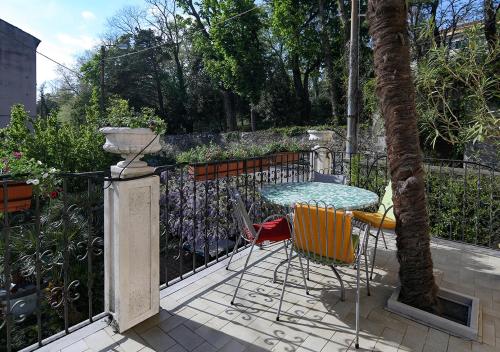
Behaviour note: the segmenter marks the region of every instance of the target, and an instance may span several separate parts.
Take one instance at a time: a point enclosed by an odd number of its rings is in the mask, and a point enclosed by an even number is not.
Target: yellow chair
[[[341,288],[341,300],[344,301],[345,297],[344,283],[336,268],[340,266],[351,266],[354,262],[357,271],[356,278],[356,346],[358,346],[359,336],[359,318],[360,274],[360,258],[364,257],[368,296],[370,294],[367,253],[366,248],[369,226],[367,225],[361,237],[352,235],[352,215],[346,212],[318,202],[295,204],[293,218],[292,244],[288,258],[288,265],[286,269],[278,311],[277,321],[279,320],[284,294],[292,259],[296,256],[307,259],[314,263],[329,266],[333,271],[339,281]]]
[[[390,181],[385,189],[385,192],[377,212],[373,212],[353,211],[352,213],[355,219],[361,221],[367,225],[378,229],[376,235],[374,236],[369,233],[371,236],[375,237],[375,244],[370,275],[370,279],[372,279],[379,236],[381,235],[387,250],[387,246],[383,230],[395,230],[396,222],[393,211],[392,192],[392,185]]]

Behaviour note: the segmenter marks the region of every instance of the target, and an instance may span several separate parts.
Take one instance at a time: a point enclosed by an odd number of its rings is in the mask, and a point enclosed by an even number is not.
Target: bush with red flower
[[[16,151],[10,152],[4,151],[0,151],[0,174],[8,174],[13,179],[23,181],[33,186],[33,191],[40,196],[48,196],[52,198],[57,197],[57,193],[58,185],[62,182],[57,176],[58,169],[50,168],[41,162],[32,158],[27,158],[22,152]]]

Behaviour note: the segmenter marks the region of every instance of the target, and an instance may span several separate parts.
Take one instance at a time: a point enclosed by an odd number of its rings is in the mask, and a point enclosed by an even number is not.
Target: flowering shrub
[[[0,174],[8,174],[15,179],[26,180],[26,184],[31,184],[35,193],[44,196],[49,196],[53,198],[57,197],[57,188],[60,183],[60,179],[56,176],[57,170],[54,168],[49,168],[40,161],[33,158],[28,158],[21,152],[16,151],[9,153],[4,151],[0,158]]]
[[[283,209],[277,209],[277,206],[262,201],[259,195],[259,182],[254,182],[247,174],[236,177],[229,177],[194,183],[184,168],[177,168],[161,174],[162,194],[160,198],[160,219],[165,233],[171,238],[178,239],[183,247],[188,247],[195,241],[198,248],[201,244],[211,245],[222,239],[234,238],[238,233],[237,223],[232,203],[230,199],[228,189],[234,187],[240,189],[248,210],[253,203],[250,218],[256,223],[261,221],[270,214],[283,213]],[[263,172],[263,182],[271,182],[273,176]]]

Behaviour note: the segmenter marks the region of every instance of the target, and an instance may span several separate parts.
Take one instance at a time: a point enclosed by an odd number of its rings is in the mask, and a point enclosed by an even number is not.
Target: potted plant
[[[8,175],[9,179],[2,182],[0,189],[0,212],[14,212],[29,209],[31,205],[31,199],[34,192],[40,195],[48,195],[56,189],[59,181],[56,175],[57,170],[54,168],[49,168],[40,161],[31,158],[27,158],[22,152],[15,151],[13,152],[4,152],[0,159],[0,175]],[[3,182],[7,182],[7,194],[4,194]],[[7,197],[7,208],[4,207],[4,198]]]
[[[227,150],[213,143],[206,145],[198,146],[180,154],[177,158],[177,163],[189,163],[188,172],[196,181],[211,180],[222,177],[237,176],[248,172],[259,171],[269,165],[270,161],[268,157],[261,157],[265,154],[260,147],[236,145]]]
[[[236,176],[247,173],[261,172],[272,164],[279,165],[296,162],[300,159],[300,145],[291,141],[285,142],[277,142],[262,146],[248,145],[245,144],[233,145],[229,148],[225,149],[213,143],[206,145],[198,146],[182,153],[177,158],[177,162],[189,164],[188,172],[196,181],[211,180],[221,177]]]
[[[129,110],[122,115],[119,113],[108,113],[109,117],[105,121],[105,126],[99,130],[105,135],[106,139],[103,149],[111,153],[118,154],[122,156],[125,160],[118,162],[117,165],[112,167],[112,171],[117,171],[121,173],[124,169],[129,169],[129,173],[138,172],[148,168],[147,163],[141,160],[144,155],[154,153],[161,150],[161,146],[159,142],[160,135],[166,131],[166,123],[159,117],[154,114],[154,110],[150,108],[143,108],[139,113]]]
[[[300,153],[301,147],[297,142],[291,141],[285,140],[287,141],[276,142],[272,143],[267,146],[268,150],[268,153],[272,155],[271,160],[274,164],[279,165],[287,164],[292,163],[299,161],[300,157]]]

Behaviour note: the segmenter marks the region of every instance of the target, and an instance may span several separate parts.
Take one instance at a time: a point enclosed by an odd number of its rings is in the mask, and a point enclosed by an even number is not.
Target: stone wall
[[[480,163],[486,165],[500,171],[500,138],[490,138],[492,139],[482,142],[471,143],[466,146],[464,153],[464,161],[472,161]]]
[[[309,136],[307,133],[294,136],[286,136],[272,130],[262,130],[264,131],[248,132],[210,133],[197,133],[177,135],[165,135],[164,139],[162,143],[164,156],[172,158],[177,154],[197,146],[212,143],[219,145],[225,148],[229,148],[234,144],[263,145],[278,141],[283,141],[290,140],[303,145],[306,150],[312,147],[316,144],[308,140]],[[359,151],[364,152],[384,152],[385,143],[382,147],[379,142],[379,136],[373,134],[371,127],[362,126],[359,131]],[[330,146],[334,151],[341,151],[345,149],[345,127],[338,127]]]

